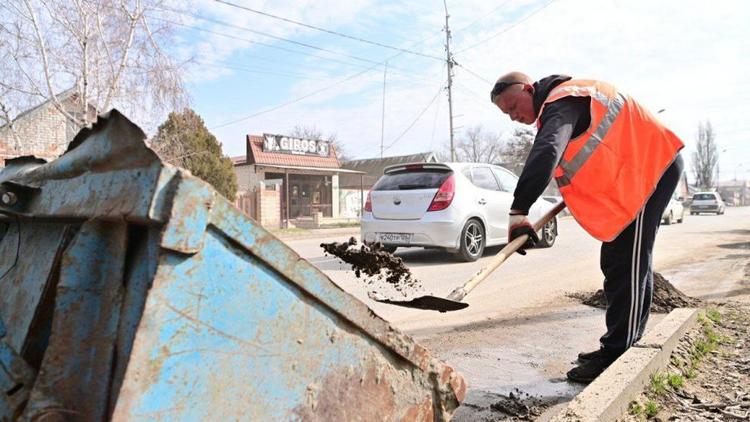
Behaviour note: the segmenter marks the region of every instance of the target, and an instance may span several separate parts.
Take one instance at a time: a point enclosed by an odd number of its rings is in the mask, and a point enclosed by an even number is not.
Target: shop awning
[[[278,169],[287,170],[310,171],[314,171],[326,173],[335,173],[358,174],[366,174],[365,172],[361,171],[339,168],[324,168],[316,167],[294,166],[273,165],[269,164],[256,164],[257,167],[271,168]]]

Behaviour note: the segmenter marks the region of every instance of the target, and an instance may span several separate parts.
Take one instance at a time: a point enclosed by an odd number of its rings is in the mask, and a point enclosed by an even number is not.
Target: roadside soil
[[[698,307],[702,306],[702,302],[698,299],[688,296],[676,288],[658,272],[653,272],[653,283],[654,289],[650,312],[661,313],[670,313],[674,308],[685,307]],[[568,295],[569,297],[580,300],[583,304],[606,310],[607,305],[607,301],[602,288],[592,294],[580,293],[573,293]]]
[[[665,421],[717,421],[750,420],[750,304],[733,302],[713,305],[699,317],[699,324],[682,339],[672,355],[669,366],[651,377],[650,383],[630,405],[628,413],[618,420],[625,421],[642,421],[646,420]]]

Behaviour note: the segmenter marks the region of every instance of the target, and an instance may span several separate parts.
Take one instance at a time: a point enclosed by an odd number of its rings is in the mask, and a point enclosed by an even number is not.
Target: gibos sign
[[[309,155],[316,155],[325,157],[329,156],[330,142],[321,140],[303,139],[279,135],[267,134],[263,134],[263,150],[267,152],[276,152],[292,154]]]

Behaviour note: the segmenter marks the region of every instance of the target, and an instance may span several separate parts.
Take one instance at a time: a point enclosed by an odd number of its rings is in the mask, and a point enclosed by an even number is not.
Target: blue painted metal
[[[466,394],[463,379],[330,280],[324,274],[230,204],[206,184],[183,170],[165,165],[144,144],[142,131],[113,109],[91,129],[80,132],[64,155],[49,164],[20,159],[0,171],[0,193],[11,199],[0,205],[0,360],[0,419],[53,417],[89,420],[429,420],[447,420]]]

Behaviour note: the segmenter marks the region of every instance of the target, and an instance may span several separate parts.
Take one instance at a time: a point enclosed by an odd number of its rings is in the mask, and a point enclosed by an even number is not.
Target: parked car
[[[662,220],[665,225],[669,225],[676,221],[678,223],[682,223],[684,219],[684,214],[685,210],[681,202],[674,197],[672,197],[664,211],[662,216]]]
[[[718,192],[696,192],[693,196],[690,208],[691,215],[702,213],[715,213],[716,215],[720,215],[724,214],[726,206]]]
[[[513,173],[499,166],[475,163],[416,163],[389,166],[368,194],[361,223],[361,238],[367,242],[379,241],[392,251],[399,247],[443,248],[457,254],[464,261],[474,261],[481,257],[485,247],[507,243],[508,215],[513,198],[513,193],[518,179]],[[540,247],[551,247],[557,238],[557,220],[553,219],[540,230]],[[530,209],[529,217],[534,222],[555,205],[540,198]]]

